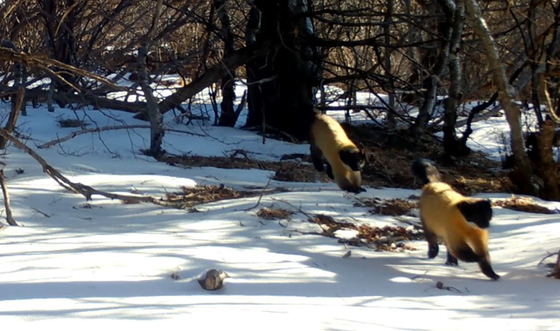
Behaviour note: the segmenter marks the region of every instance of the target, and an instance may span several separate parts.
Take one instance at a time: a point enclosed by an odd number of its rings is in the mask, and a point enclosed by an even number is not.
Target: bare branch
[[[0,129],[0,135],[11,142],[19,149],[30,155],[32,157],[43,167],[43,171],[56,181],[62,187],[71,192],[83,195],[88,201],[91,200],[92,195],[100,195],[112,199],[118,199],[128,203],[141,202],[148,202],[160,205],[170,205],[158,198],[149,196],[127,195],[117,194],[101,191],[87,185],[79,183],[75,183],[71,181],[50,165],[39,155],[37,153],[22,142],[3,129]]]
[[[18,226],[18,225],[13,216],[11,208],[9,195],[6,183],[4,174],[3,169],[0,169],[0,185],[3,193],[4,199],[4,203],[6,211],[6,220],[8,224],[14,226]]]
[[[85,129],[78,131],[73,132],[65,136],[37,146],[36,147],[40,149],[45,149],[69,140],[77,136],[90,133],[94,133],[106,131],[137,129],[150,129],[150,125],[125,125],[121,126],[113,126],[99,127],[92,129]],[[183,133],[196,136],[205,137],[209,135],[198,134],[191,132],[183,130],[171,129],[165,129],[169,132]]]

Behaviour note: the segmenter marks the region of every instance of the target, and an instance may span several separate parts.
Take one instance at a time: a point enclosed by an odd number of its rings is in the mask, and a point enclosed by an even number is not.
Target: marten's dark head
[[[365,150],[362,144],[358,146],[354,146],[347,148],[339,150],[339,155],[343,163],[345,163],[348,167],[354,171],[361,171],[361,170],[365,164],[366,159]]]
[[[467,221],[476,224],[480,228],[485,229],[489,227],[493,215],[491,201],[487,199],[478,199],[470,198],[460,202],[457,205],[457,207],[463,215]]]
[[[415,176],[420,180],[423,185],[433,182],[441,182],[441,176],[439,172],[432,161],[425,159],[421,158],[413,161],[412,166],[412,171]]]

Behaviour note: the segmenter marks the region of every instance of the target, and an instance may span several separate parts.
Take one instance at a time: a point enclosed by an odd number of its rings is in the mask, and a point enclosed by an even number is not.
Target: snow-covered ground
[[[0,322],[3,328],[27,329],[50,326],[58,330],[131,327],[160,327],[175,330],[505,330],[560,330],[560,282],[544,276],[549,270],[538,263],[546,254],[560,250],[560,215],[531,214],[496,208],[490,231],[490,251],[494,270],[503,277],[497,282],[488,280],[474,264],[463,263],[458,267],[445,266],[445,248],[437,259],[428,260],[425,241],[412,242],[418,251],[384,252],[345,246],[330,238],[301,234],[319,229],[297,210],[330,215],[336,219],[379,225],[404,225],[392,217],[369,214],[366,208],[354,207],[355,195],[342,192],[332,183],[293,183],[270,181],[271,171],[196,167],[185,169],[154,161],[138,152],[148,146],[148,129],[108,131],[82,135],[47,149],[35,149],[53,166],[74,181],[110,192],[161,195],[194,184],[223,184],[237,189],[285,187],[287,191],[263,196],[257,207],[258,197],[221,201],[198,206],[198,213],[146,204],[125,204],[95,195],[88,203],[82,196],[64,191],[32,158],[11,146],[3,157],[14,215],[21,227],[4,227],[0,232]],[[285,153],[308,153],[308,146],[267,139],[264,146],[261,137],[238,129],[176,124],[167,118],[167,126],[191,133],[167,132],[164,148],[171,153],[213,156],[229,155],[236,149],[245,149],[253,159],[277,160]],[[29,116],[19,118],[18,131],[28,137],[26,144],[34,147],[77,130],[57,127],[57,119],[75,117],[73,111],[57,109],[53,114],[42,108],[28,110]],[[145,124],[122,112],[88,110],[75,112],[91,126]],[[502,119],[477,123],[472,148],[494,148],[496,127],[506,127]],[[229,275],[224,288],[213,293],[202,290],[195,278],[210,268],[224,269]],[[255,213],[262,207],[279,207],[297,212],[289,220],[269,221],[258,218]],[[370,189],[359,197],[406,198],[420,190]],[[560,209],[560,203],[541,202],[553,209]],[[0,104],[1,112],[9,112],[8,104]],[[492,198],[505,198],[507,194],[486,195]],[[442,282],[448,289],[437,289],[436,282]]]

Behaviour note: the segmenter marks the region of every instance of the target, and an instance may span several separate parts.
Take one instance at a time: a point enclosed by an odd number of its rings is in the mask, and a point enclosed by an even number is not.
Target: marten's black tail
[[[420,158],[415,160],[412,164],[412,171],[414,175],[418,178],[423,185],[427,184],[431,182],[440,182],[441,180],[440,174],[433,162],[427,159]]]

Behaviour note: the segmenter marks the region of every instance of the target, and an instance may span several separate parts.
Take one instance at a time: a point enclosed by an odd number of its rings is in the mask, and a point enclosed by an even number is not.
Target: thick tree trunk
[[[138,49],[138,68],[139,82],[146,100],[146,114],[150,124],[150,146],[146,154],[155,158],[159,158],[163,154],[162,143],[165,132],[163,126],[163,116],[159,110],[158,103],[153,94],[153,90],[150,86],[149,78],[147,73],[146,64],[146,60],[150,45],[144,44]]]
[[[234,107],[235,93],[235,79],[236,77],[235,70],[230,70],[221,80],[221,84],[222,100],[220,105],[221,111],[218,125],[233,127],[237,121],[238,113],[237,114]],[[214,0],[214,6],[221,25],[221,37],[223,38],[224,46],[224,57],[228,56],[234,52],[234,37],[226,5],[226,0]]]
[[[308,0],[256,0],[254,4],[260,15],[260,25],[256,31],[254,25],[248,26],[247,34],[254,33],[254,42],[259,43],[267,41],[271,43],[268,53],[256,59],[247,66],[250,87],[249,92],[249,114],[246,125],[250,127],[262,126],[264,130],[268,125],[298,139],[306,139],[313,114],[313,88],[316,84],[315,69],[310,62],[315,51],[301,43],[305,36],[313,33],[310,21],[299,14],[308,10]]]
[[[492,36],[487,26],[476,0],[465,0],[466,7],[469,15],[473,22],[475,32],[480,39],[484,50],[486,52],[494,84],[498,90],[498,99],[505,112],[511,135],[511,147],[513,155],[514,163],[515,180],[519,190],[525,193],[536,195],[537,189],[532,183],[532,168],[525,149],[524,139],[520,119],[520,111],[513,99],[514,92],[508,81]]]
[[[431,117],[431,111],[435,108],[437,99],[437,92],[439,85],[440,79],[447,65],[449,54],[449,48],[451,36],[451,23],[446,16],[445,21],[440,23],[440,27],[438,29],[443,35],[436,61],[428,77],[425,78],[423,82],[423,87],[426,92],[424,94],[424,101],[420,108],[412,129],[413,134],[416,136],[422,135]]]
[[[262,55],[251,61],[247,62],[245,66],[247,79],[247,96],[248,114],[246,124],[246,126],[256,126],[262,123],[264,118],[262,102],[260,102],[260,86],[257,80],[257,74],[259,71],[259,67],[257,61],[261,59],[265,55]],[[259,31],[261,18],[261,12],[253,5],[250,10],[245,32],[245,40],[248,47],[253,47],[258,44],[257,35]]]
[[[543,179],[543,188],[539,195],[542,198],[550,200],[560,201],[559,178],[556,167],[556,163],[553,156],[552,151],[555,132],[555,123],[549,119],[544,122],[541,126],[540,131],[537,135],[537,146],[535,146],[538,150],[538,162],[535,170],[539,177]]]
[[[146,62],[149,50],[153,42],[153,34],[155,33],[161,10],[163,0],[158,0],[152,20],[151,26],[144,39],[145,39],[138,51],[138,70],[139,82],[146,100],[147,116],[150,122],[150,147],[146,154],[155,158],[161,157],[164,152],[162,148],[163,139],[165,132],[163,126],[163,117],[158,106],[158,103],[153,93],[149,80],[150,80],[147,70],[147,64]]]

